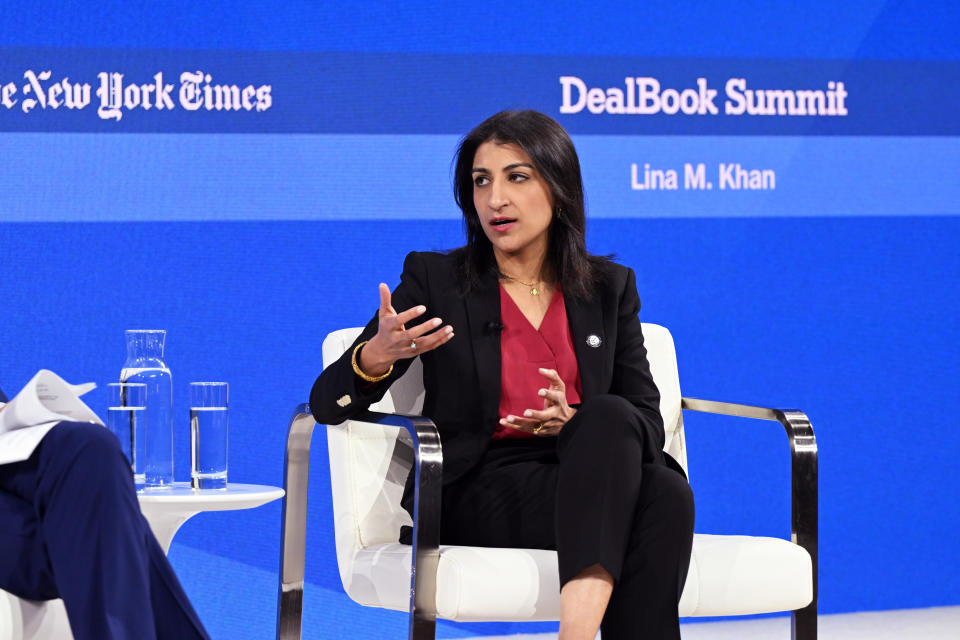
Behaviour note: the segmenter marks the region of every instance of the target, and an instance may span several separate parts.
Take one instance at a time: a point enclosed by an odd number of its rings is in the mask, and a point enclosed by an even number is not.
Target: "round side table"
[[[188,482],[176,482],[168,489],[141,491],[137,493],[141,510],[165,553],[169,550],[170,543],[180,526],[196,513],[207,511],[235,510],[253,508],[283,497],[284,490],[274,486],[228,483],[226,490],[193,490]]]

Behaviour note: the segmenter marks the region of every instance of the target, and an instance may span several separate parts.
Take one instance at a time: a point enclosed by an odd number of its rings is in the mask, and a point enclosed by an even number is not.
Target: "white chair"
[[[552,551],[448,546],[438,546],[441,456],[439,439],[432,421],[418,416],[423,400],[422,369],[418,359],[365,416],[327,429],[338,564],[345,592],[359,604],[410,612],[410,639],[434,639],[436,617],[457,621],[538,621],[559,619],[560,603],[556,553]],[[817,633],[817,450],[812,428],[804,413],[681,398],[673,339],[665,328],[651,324],[642,325],[653,377],[659,388],[666,435],[666,450],[686,469],[687,461],[682,409],[777,421],[786,429],[792,453],[792,539],[695,534],[689,573],[679,605],[680,616],[723,616],[792,611],[792,638],[802,640],[815,640]],[[290,424],[285,465],[285,490],[278,623],[278,640],[299,640],[301,628],[309,449],[314,422],[306,404],[297,407]],[[357,328],[332,332],[323,343],[324,366],[339,357],[361,331]],[[399,502],[410,466],[416,466],[415,524]],[[397,543],[400,526],[413,524],[414,547]]]
[[[63,601],[59,599],[48,601],[34,601],[22,599],[10,593],[0,590],[0,640],[73,640]]]

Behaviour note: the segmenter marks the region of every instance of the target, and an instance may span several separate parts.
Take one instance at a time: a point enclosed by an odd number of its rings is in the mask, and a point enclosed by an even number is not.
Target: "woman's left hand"
[[[540,368],[538,372],[549,380],[549,388],[539,390],[538,394],[544,399],[543,410],[525,409],[523,416],[508,415],[505,419],[500,420],[501,425],[513,428],[540,436],[556,436],[562,428],[576,413],[576,409],[569,406],[566,399],[565,386],[563,381],[555,370]]]

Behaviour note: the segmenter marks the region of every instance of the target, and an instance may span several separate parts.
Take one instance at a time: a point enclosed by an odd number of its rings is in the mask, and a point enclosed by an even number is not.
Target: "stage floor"
[[[957,640],[960,636],[960,606],[824,615],[819,617],[819,640]],[[789,617],[770,618],[703,623],[686,623],[681,625],[682,640],[765,640],[790,638]],[[482,640],[551,640],[557,638],[556,634],[544,634],[501,636],[485,636]]]

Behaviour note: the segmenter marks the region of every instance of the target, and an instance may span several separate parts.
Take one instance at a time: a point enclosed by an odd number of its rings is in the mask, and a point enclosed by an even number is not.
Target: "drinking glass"
[[[226,489],[228,462],[228,384],[224,382],[192,382],[189,386],[191,437],[191,486],[196,489]]]
[[[107,412],[107,426],[119,439],[123,452],[130,462],[135,484],[138,489],[142,488],[145,482],[145,427],[144,414],[146,407],[147,384],[141,383],[123,383],[108,383],[109,401]]]

